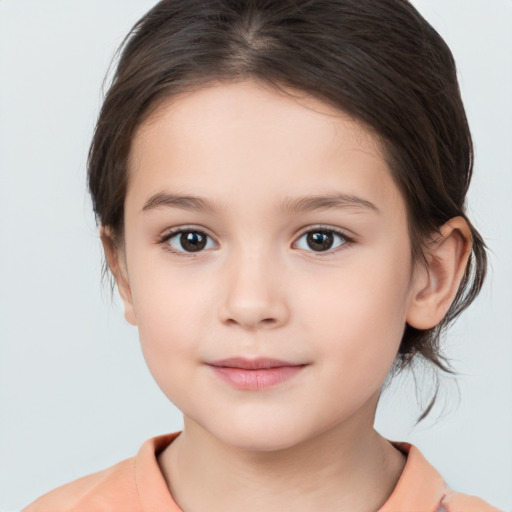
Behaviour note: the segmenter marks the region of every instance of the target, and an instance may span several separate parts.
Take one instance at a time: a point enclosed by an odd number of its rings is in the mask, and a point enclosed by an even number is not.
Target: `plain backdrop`
[[[142,357],[135,328],[125,323],[117,297],[112,301],[100,284],[101,258],[100,245],[86,190],[85,169],[86,153],[101,100],[101,85],[113,53],[133,23],[156,2],[149,0],[0,0],[0,511],[15,511],[50,489],[134,455],[146,438],[182,428],[181,415],[155,385]],[[414,442],[454,489],[479,496],[506,510],[512,510],[512,34],[512,0],[418,0],[413,2],[447,41],[458,63],[460,83],[476,147],[475,173],[469,197],[469,214],[491,248],[491,272],[483,293],[453,327],[444,348],[460,375],[456,380],[442,380],[441,396],[430,418],[414,429],[414,421],[432,390],[432,380],[418,372],[415,379],[425,392],[416,397],[412,375],[397,380],[379,404],[376,427],[388,439]]]

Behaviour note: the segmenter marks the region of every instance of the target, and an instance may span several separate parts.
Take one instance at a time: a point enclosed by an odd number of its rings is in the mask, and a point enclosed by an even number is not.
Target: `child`
[[[147,440],[137,456],[54,490],[27,507],[26,511],[285,511],[437,511],[460,512],[498,510],[480,499],[453,491],[413,444],[387,441],[372,428],[384,379],[422,357],[445,370],[439,347],[440,334],[477,296],[486,272],[485,244],[465,214],[464,204],[472,169],[472,145],[450,51],[437,34],[405,0],[209,0],[162,0],[136,25],[125,46],[99,118],[89,157],[89,184],[107,261],[123,300],[126,320],[138,327],[143,354],[155,381],[184,414],[184,431]]]

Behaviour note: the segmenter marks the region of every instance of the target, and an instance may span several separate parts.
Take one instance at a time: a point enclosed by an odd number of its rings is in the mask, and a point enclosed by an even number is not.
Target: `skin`
[[[372,428],[381,387],[396,355],[406,322],[418,328],[429,328],[441,321],[454,297],[465,268],[471,245],[469,230],[464,220],[456,217],[441,228],[441,235],[428,248],[426,267],[412,264],[405,205],[375,137],[351,118],[298,91],[293,97],[252,80],[212,85],[165,101],[136,132],[130,156],[123,246],[115,247],[107,226],[101,232],[107,259],[119,286],[127,320],[138,327],[144,357],[159,387],[184,414],[184,432],[157,458],[173,496],[184,511],[335,511],[368,512],[378,510],[390,496],[404,467],[405,457]],[[207,363],[231,357],[267,357],[305,365],[291,379],[264,390],[240,390],[221,380]],[[367,202],[293,213],[281,209],[286,198],[340,193]],[[165,205],[143,208],[155,194],[179,194],[205,197],[216,205],[215,211],[179,208]],[[187,253],[178,236],[162,242],[170,229],[179,227],[208,234],[207,245],[199,252]],[[319,226],[344,233],[345,237],[332,236],[333,247],[323,252],[308,244],[307,233],[318,233]]]

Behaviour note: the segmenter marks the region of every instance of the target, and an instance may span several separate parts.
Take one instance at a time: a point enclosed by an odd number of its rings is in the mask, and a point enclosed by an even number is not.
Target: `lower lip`
[[[287,366],[252,370],[239,368],[216,366],[210,366],[216,375],[228,383],[237,388],[243,390],[251,390],[253,391],[267,389],[277,385],[290,379],[299,373],[305,366]]]

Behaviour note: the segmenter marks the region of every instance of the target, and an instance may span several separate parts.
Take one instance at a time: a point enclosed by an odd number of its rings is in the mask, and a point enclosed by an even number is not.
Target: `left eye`
[[[308,250],[308,248],[312,249],[315,252],[325,252],[331,249],[335,249],[349,242],[349,239],[342,233],[335,230],[325,229],[315,229],[303,234],[297,243],[298,248]],[[301,244],[302,240],[306,241]]]

